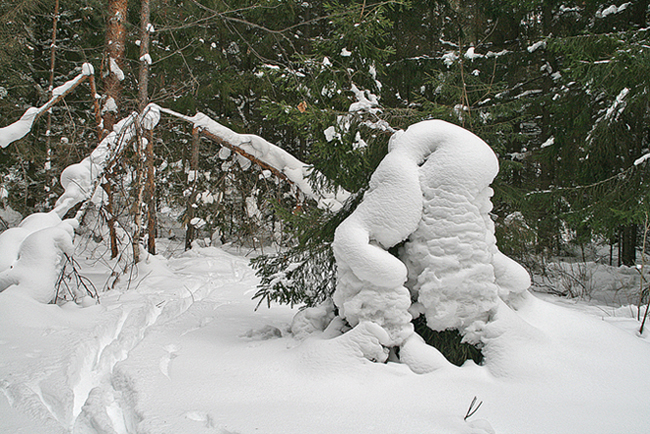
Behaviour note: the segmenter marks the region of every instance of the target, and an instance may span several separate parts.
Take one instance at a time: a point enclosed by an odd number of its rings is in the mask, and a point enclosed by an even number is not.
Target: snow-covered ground
[[[563,301],[549,296],[533,297],[516,313],[502,308],[491,326],[485,365],[448,366],[421,376],[400,363],[372,363],[358,353],[354,331],[332,339],[317,334],[299,341],[288,332],[295,311],[286,306],[256,307],[252,297],[258,281],[243,254],[212,247],[194,249],[165,259],[162,255],[147,258],[128,285],[125,277],[115,289],[101,293],[101,304],[90,306],[42,304],[13,290],[0,293],[0,427],[1,433],[241,433],[287,434],[322,433],[497,433],[501,434],[646,433],[650,426],[650,345],[648,339],[638,336],[634,309]],[[76,255],[85,273],[101,288],[111,271],[105,262],[78,246]],[[482,404],[473,415],[463,420],[475,396]]]

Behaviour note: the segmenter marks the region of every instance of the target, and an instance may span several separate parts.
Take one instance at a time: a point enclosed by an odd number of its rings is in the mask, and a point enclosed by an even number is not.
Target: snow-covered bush
[[[437,120],[419,122],[391,138],[388,153],[371,178],[370,186],[359,206],[337,229],[333,245],[338,268],[337,286],[333,298],[341,316],[352,326],[366,322],[374,322],[386,330],[390,337],[389,346],[402,346],[402,352],[417,365],[422,351],[414,343],[412,317],[424,313],[429,327],[434,330],[458,329],[469,342],[480,343],[480,331],[503,304],[500,299],[516,309],[530,284],[530,278],[524,268],[498,251],[494,234],[494,225],[490,217],[492,189],[488,187],[498,172],[498,162],[492,150],[479,138],[460,127]],[[398,258],[389,253],[388,249],[406,240]]]
[[[25,218],[18,227],[8,229],[0,234],[0,291],[10,290],[25,294],[43,303],[48,303],[54,300],[56,293],[55,283],[66,260],[65,255],[72,255],[74,250],[72,241],[74,228],[78,224],[73,220],[62,221],[55,212],[33,214]]]

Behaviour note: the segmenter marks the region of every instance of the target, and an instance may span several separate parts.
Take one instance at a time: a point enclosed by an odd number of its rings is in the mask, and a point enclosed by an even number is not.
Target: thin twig
[[[483,401],[480,401],[477,405],[477,397],[475,396],[472,401],[468,409],[464,418],[465,421],[476,413],[479,409],[483,403]]]

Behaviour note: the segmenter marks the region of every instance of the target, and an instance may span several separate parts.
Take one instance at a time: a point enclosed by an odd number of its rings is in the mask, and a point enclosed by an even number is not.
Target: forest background
[[[262,279],[259,300],[314,304],[333,291],[334,265],[330,247],[334,229],[359,201],[372,172],[386,152],[390,133],[423,119],[438,118],[461,125],[485,140],[499,156],[501,170],[494,184],[493,212],[500,249],[531,269],[542,259],[583,250],[590,244],[609,245],[612,265],[633,265],[646,239],[650,209],[649,170],[642,157],[650,152],[648,1],[419,1],[187,0],[7,1],[0,3],[0,127],[13,123],[31,106],[41,106],[51,98],[52,89],[77,75],[86,61],[96,68],[97,90],[79,86],[33,125],[31,134],[0,151],[0,201],[23,215],[50,209],[63,190],[57,179],[64,168],[85,158],[116,121],[151,102],[190,116],[199,110],[237,132],[261,135],[315,168],[314,186],[340,186],[353,193],[353,199],[338,213],[319,209],[268,170],[197,134],[191,124],[166,116],[144,144],[127,148],[109,166],[102,181],[110,199],[97,213],[104,226],[117,225],[154,253],[156,236],[185,237],[187,247],[195,239],[211,238],[258,248],[274,244],[289,248],[257,258],[255,264]],[[182,234],[169,229],[175,220],[184,228]],[[108,240],[104,230],[92,229],[94,236]]]

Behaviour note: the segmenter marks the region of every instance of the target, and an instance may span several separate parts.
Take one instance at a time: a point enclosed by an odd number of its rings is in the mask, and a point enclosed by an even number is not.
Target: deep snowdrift
[[[286,331],[295,312],[284,305],[256,311],[252,297],[257,281],[246,259],[215,248],[197,248],[170,260],[152,256],[142,265],[128,290],[124,281],[117,289],[104,293],[101,304],[81,309],[72,302],[61,307],[39,303],[14,291],[0,294],[0,433],[255,433],[455,433],[561,433],[620,434],[646,433],[650,418],[647,408],[650,385],[650,344],[630,331],[637,326],[631,310],[602,308],[585,315],[577,304],[568,309],[532,297],[516,314],[504,308],[484,333],[489,341],[486,367],[468,363],[460,368],[448,366],[426,375],[414,374],[404,363],[372,363],[357,351],[371,333],[348,333],[331,340],[319,333],[299,342]],[[83,271],[101,286],[111,270],[91,256]],[[484,403],[466,422],[463,418],[474,396]]]

